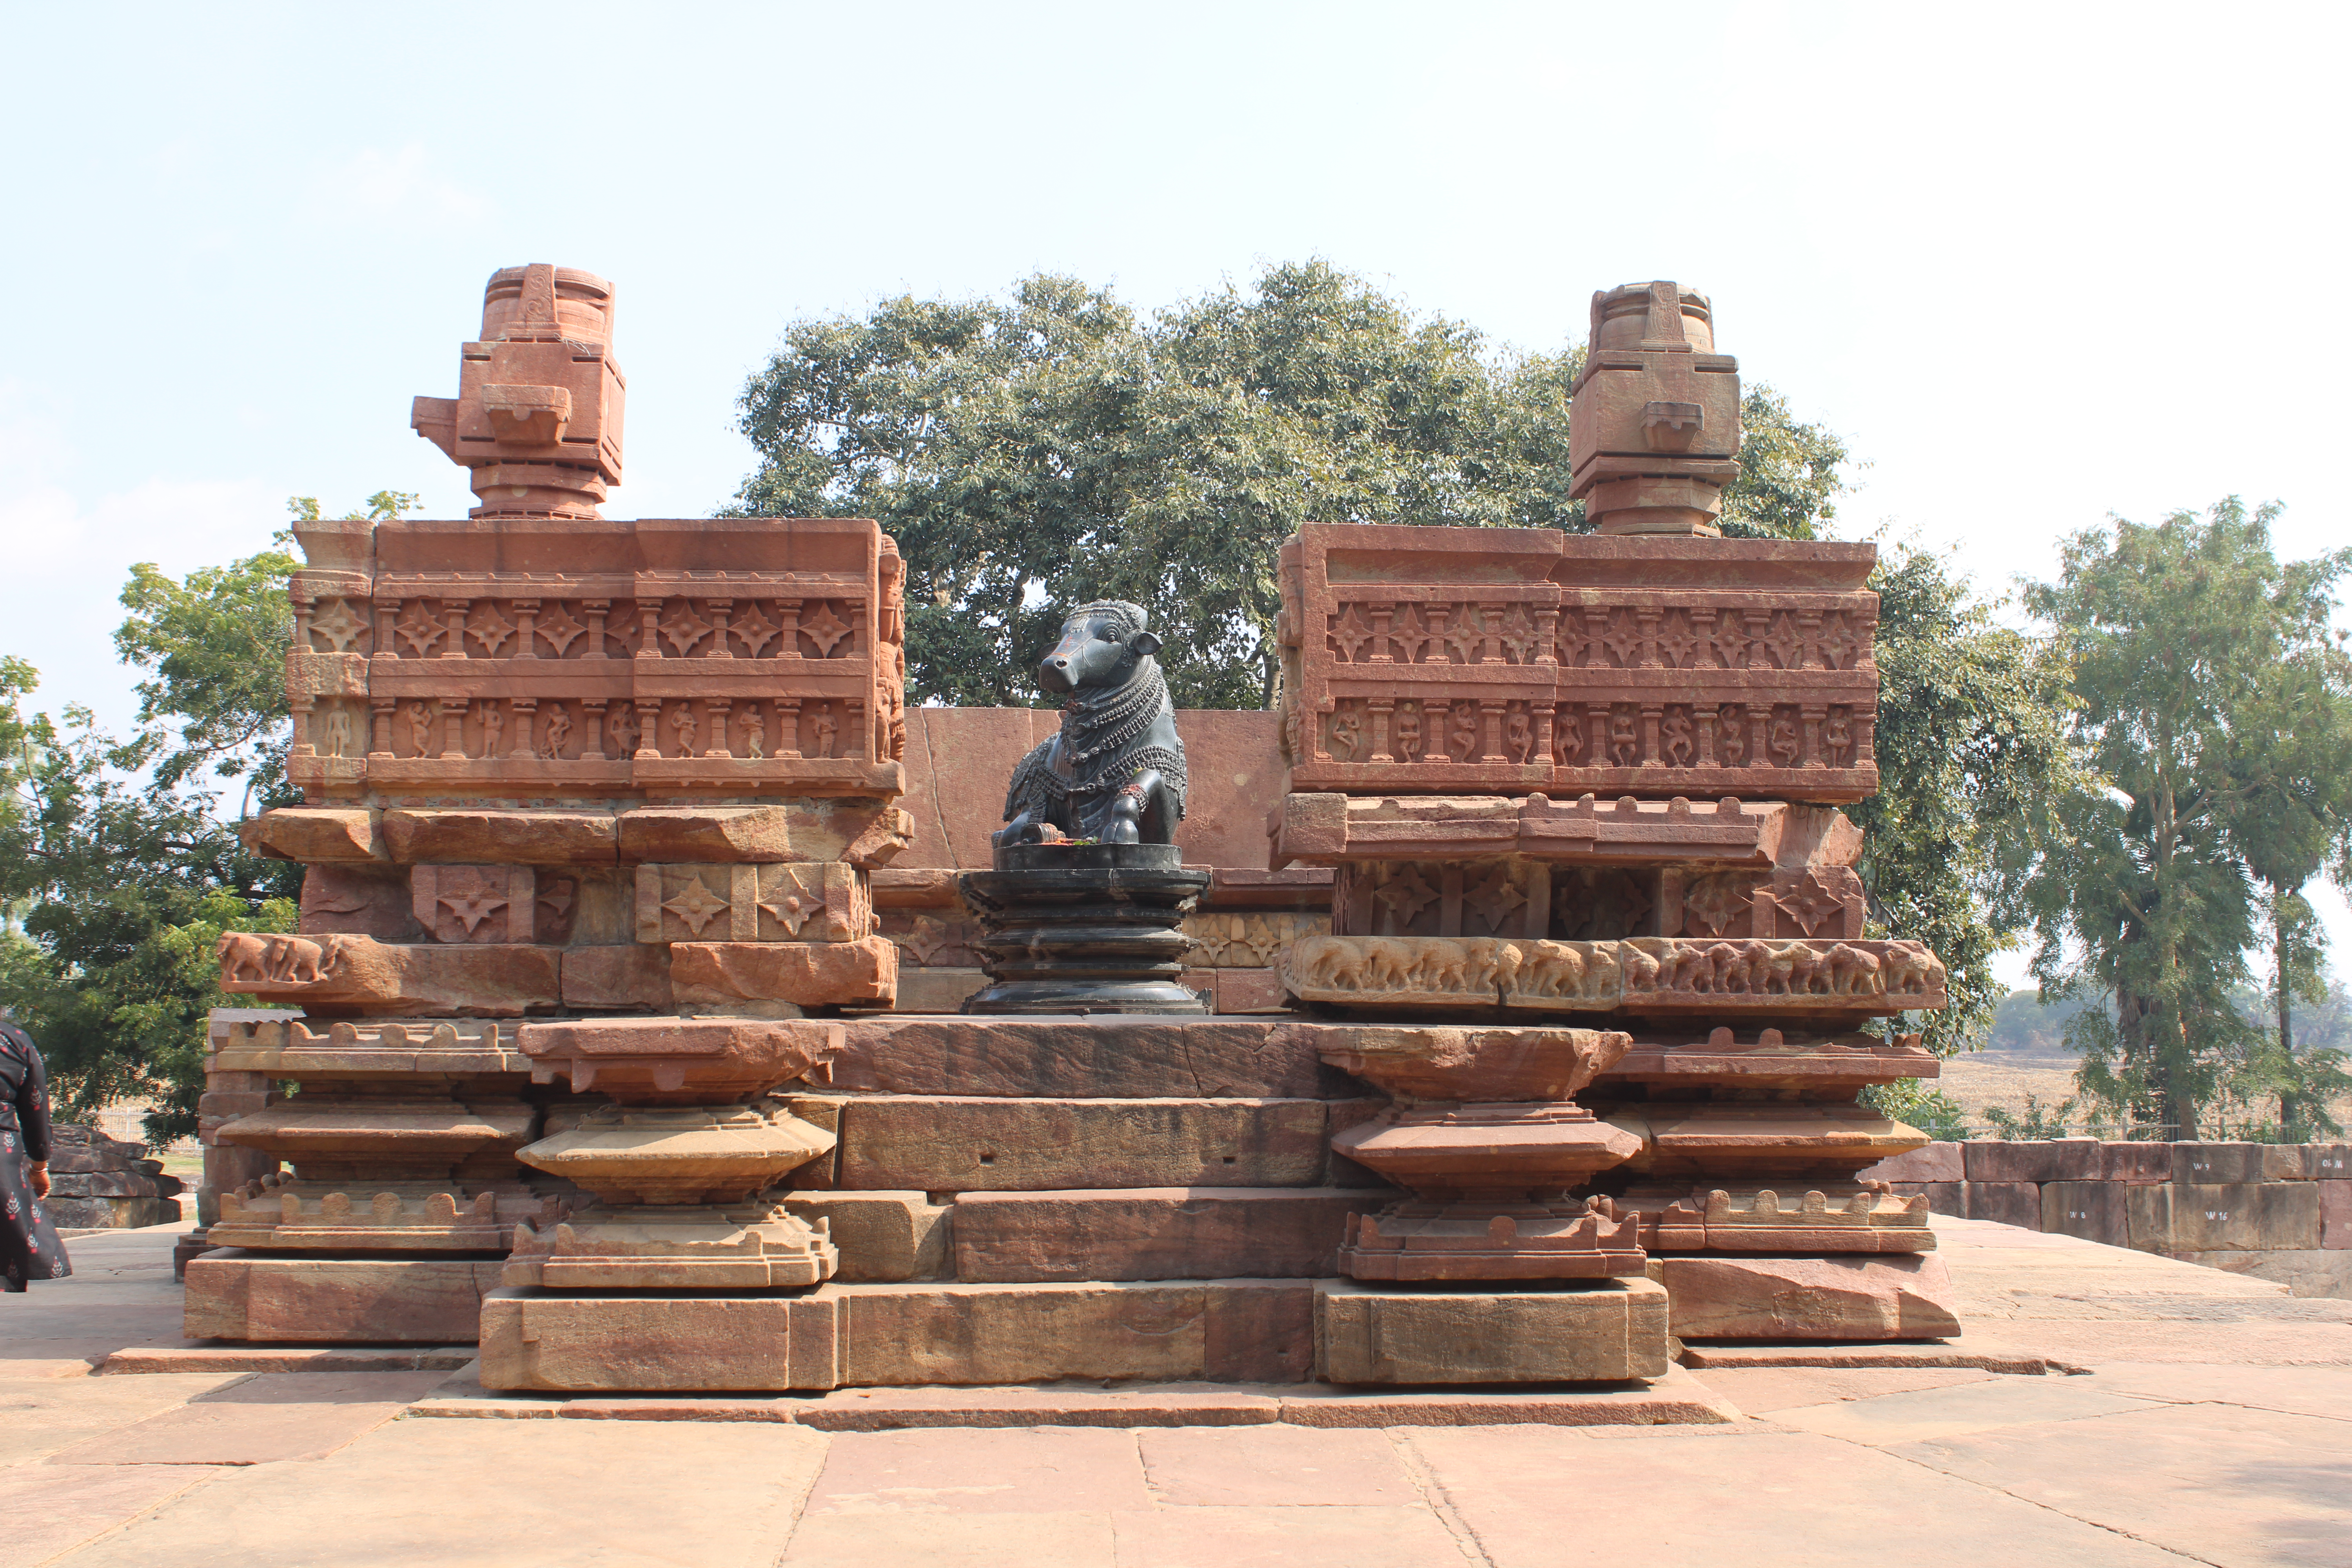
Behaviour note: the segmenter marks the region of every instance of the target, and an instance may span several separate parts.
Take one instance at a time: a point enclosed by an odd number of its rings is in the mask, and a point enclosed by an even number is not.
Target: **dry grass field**
[[[2030,1094],[2047,1113],[2075,1094],[2074,1077],[2079,1059],[2072,1055],[1986,1050],[1964,1054],[1944,1061],[1938,1087],[1965,1110],[1971,1130],[1982,1136],[1993,1131],[1986,1120],[1987,1108],[1998,1107],[2022,1118]],[[2352,1096],[2337,1100],[2331,1109],[2335,1121],[2352,1128]],[[2081,1132],[2081,1117],[2077,1113],[2069,1131]]]

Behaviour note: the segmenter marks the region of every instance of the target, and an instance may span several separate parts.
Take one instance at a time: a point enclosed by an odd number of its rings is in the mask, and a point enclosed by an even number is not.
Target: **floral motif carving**
[[[310,623],[311,633],[327,640],[331,651],[341,653],[352,651],[358,641],[368,634],[368,620],[354,612],[349,600],[338,598],[330,602],[327,608],[314,616]]]

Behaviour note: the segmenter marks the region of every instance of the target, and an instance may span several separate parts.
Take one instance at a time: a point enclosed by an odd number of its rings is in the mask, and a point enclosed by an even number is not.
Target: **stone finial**
[[[1740,395],[1736,359],[1715,353],[1711,308],[1706,296],[1668,280],[1624,286],[1593,295],[1589,355],[1573,392],[1571,416],[1572,495],[1586,500],[1588,519],[1601,533],[1717,534],[1722,486],[1736,477],[1740,434]]]
[[[609,355],[614,289],[611,282],[583,270],[534,263],[494,272],[486,289],[480,341],[462,345],[458,397],[416,397],[411,426],[472,473],[472,488],[483,503],[469,514],[475,518],[540,517],[593,519],[609,486],[622,481],[622,424],[625,381]]]

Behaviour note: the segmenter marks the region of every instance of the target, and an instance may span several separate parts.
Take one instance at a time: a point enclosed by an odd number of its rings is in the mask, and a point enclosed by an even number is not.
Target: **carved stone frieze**
[[[1181,928],[1195,944],[1187,960],[1188,966],[1199,968],[1264,968],[1273,965],[1287,944],[1303,938],[1328,932],[1331,924],[1328,916],[1272,911],[1227,911],[1188,914]]]
[[[635,868],[635,933],[639,942],[839,942],[858,941],[875,932],[874,912],[865,877],[846,862],[808,864],[642,865]]]
[[[500,516],[463,523],[395,521],[375,525],[365,574],[338,595],[296,593],[297,639],[287,674],[297,725],[289,774],[321,795],[397,796],[455,793],[664,798],[751,794],[893,796],[903,787],[903,565],[891,541],[864,520],[574,521],[546,516]]]
[[[1695,1013],[1718,1012],[1874,1016],[1945,1005],[1942,963],[1919,942],[1635,938],[1618,942],[1563,942],[1466,938],[1328,936],[1304,939],[1286,950],[1281,968],[1289,993],[1305,1001],[1347,1006],[1503,1006],[1541,1011]]]
[[[512,1244],[519,1223],[551,1224],[568,1213],[576,1200],[571,1194],[536,1194],[519,1182],[479,1185],[373,1180],[341,1185],[273,1173],[220,1195],[220,1214],[209,1228],[207,1239],[215,1246],[279,1250],[501,1251]]]
[[[1483,790],[1748,795],[1812,801],[1855,801],[1875,791],[1875,595],[1864,586],[1875,552],[1869,544],[1568,536],[1554,531],[1309,525],[1282,548],[1286,730],[1293,790],[1440,794]]]

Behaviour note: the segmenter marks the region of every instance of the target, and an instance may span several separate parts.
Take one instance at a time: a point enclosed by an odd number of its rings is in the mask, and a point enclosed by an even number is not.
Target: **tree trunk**
[[[2290,941],[2284,889],[2272,889],[2278,1037],[2282,1071],[2291,1070],[2294,1062],[2290,975]],[[2304,1111],[2291,1085],[2283,1085],[2279,1092],[2279,1120],[2283,1142],[2296,1140]]]

